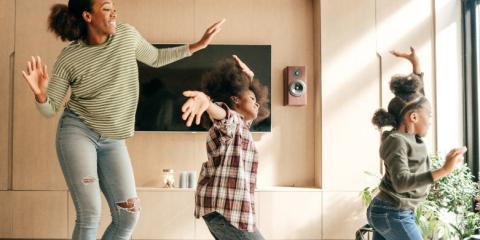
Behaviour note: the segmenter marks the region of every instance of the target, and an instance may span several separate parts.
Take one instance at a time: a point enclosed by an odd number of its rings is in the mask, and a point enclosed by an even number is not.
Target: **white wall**
[[[464,124],[463,120],[464,114],[463,99],[462,58],[462,40],[461,35],[462,31],[461,14],[461,2],[457,0],[437,0],[435,3],[435,36],[435,57],[436,89],[437,93],[436,98],[437,112],[436,116],[437,124],[438,143],[437,148],[440,153],[446,154],[450,149],[464,144]]]

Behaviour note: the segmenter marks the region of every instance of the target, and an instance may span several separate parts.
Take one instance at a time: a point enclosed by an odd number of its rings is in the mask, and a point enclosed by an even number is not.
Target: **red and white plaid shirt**
[[[218,121],[214,120],[207,139],[207,145],[208,161],[203,163],[199,178],[195,196],[195,217],[198,218],[206,214],[216,211],[224,216],[232,225],[241,230],[252,232],[256,230],[255,219],[254,193],[256,185],[256,179],[258,163],[258,154],[252,137],[249,129],[251,125],[245,121],[241,115],[234,111],[229,109],[226,104],[218,103],[227,113],[226,118]]]

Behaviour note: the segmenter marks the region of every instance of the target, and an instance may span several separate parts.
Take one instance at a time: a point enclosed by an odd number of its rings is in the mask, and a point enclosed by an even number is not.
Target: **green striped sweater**
[[[152,67],[159,67],[191,55],[187,45],[165,49],[157,49],[149,43],[137,32],[135,28],[127,24],[119,24],[115,35],[110,36],[105,43],[98,45],[88,45],[82,41],[77,41],[64,48],[54,65],[52,77],[49,84],[47,102],[36,104],[42,114],[48,117],[53,115],[62,108],[62,103],[67,93],[68,88],[71,88],[71,95],[66,107],[73,111],[88,126],[104,137],[116,139],[123,139],[133,136],[135,116],[139,93],[138,69],[136,59]]]

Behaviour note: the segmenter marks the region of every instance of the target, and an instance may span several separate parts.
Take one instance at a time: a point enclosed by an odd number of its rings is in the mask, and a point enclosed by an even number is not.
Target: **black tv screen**
[[[185,122],[181,118],[181,106],[187,100],[181,93],[186,90],[201,90],[201,79],[202,75],[212,69],[219,61],[236,55],[251,68],[255,75],[269,90],[269,98],[271,94],[271,45],[209,45],[207,48],[195,53],[191,56],[159,68],[152,68],[138,61],[140,85],[140,93],[139,102],[136,114],[136,120],[135,131],[207,131],[207,129],[201,125],[193,125],[189,128],[185,126]],[[252,132],[271,132],[271,115],[267,118],[258,122],[254,121],[251,128]],[[153,44],[158,48],[164,48],[178,46],[173,44]],[[272,108],[270,102],[268,108]]]

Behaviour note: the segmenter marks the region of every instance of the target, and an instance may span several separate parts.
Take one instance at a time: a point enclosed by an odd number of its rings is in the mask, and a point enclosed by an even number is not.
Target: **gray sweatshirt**
[[[433,177],[430,168],[430,161],[425,144],[420,137],[410,134],[397,131],[387,131],[383,133],[380,151],[380,157],[384,160],[385,168],[385,174],[379,186],[380,190],[378,197],[391,203],[400,208],[406,208],[415,209],[418,204],[425,200],[430,189],[430,186],[433,182]]]

